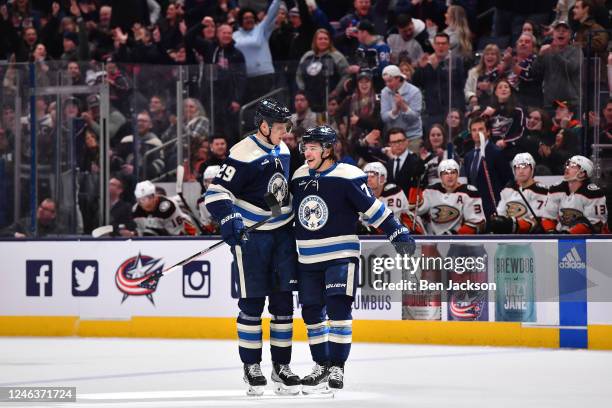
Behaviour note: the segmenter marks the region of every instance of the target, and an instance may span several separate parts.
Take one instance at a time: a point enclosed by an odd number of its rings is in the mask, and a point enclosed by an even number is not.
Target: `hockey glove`
[[[414,240],[405,227],[401,227],[401,228],[394,232],[390,239],[397,253],[401,255],[406,255],[410,256],[413,255],[416,249],[416,245]]]
[[[232,213],[221,220],[220,227],[223,240],[227,242],[231,247],[238,245],[242,246],[246,242],[248,238],[247,234],[245,232],[245,227],[241,215],[238,213]]]
[[[491,231],[495,234],[511,234],[515,232],[514,219],[509,217],[501,216],[492,216],[489,221],[489,227]]]

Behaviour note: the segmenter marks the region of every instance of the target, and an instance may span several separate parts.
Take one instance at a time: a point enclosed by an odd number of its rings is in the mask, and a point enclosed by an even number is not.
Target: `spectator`
[[[500,193],[504,186],[513,179],[513,174],[509,162],[505,157],[501,150],[495,144],[490,142],[491,130],[488,122],[485,118],[479,117],[475,117],[471,119],[469,126],[470,133],[475,145],[474,149],[470,151],[465,155],[463,168],[468,179],[468,183],[476,187],[481,193],[486,220],[496,211],[496,205],[499,201],[500,197]],[[484,137],[485,142],[483,147],[479,139],[481,133]],[[484,149],[485,162],[482,160],[481,153],[481,149]]]
[[[89,95],[87,98],[87,111],[83,112],[81,116],[88,128],[94,131],[97,136],[100,137],[100,130],[99,126],[100,114],[100,97],[97,95]],[[109,108],[109,118],[107,123],[109,135],[110,143],[113,148],[118,143],[118,138],[120,135],[119,130],[126,124],[127,120],[116,108],[111,105]]]
[[[419,89],[415,86],[407,82],[397,66],[393,65],[388,65],[383,72],[383,78],[386,85],[381,94],[381,115],[386,129],[397,128],[403,129],[409,141],[408,148],[414,153],[418,152],[423,136],[421,117],[422,101],[422,95]]]
[[[317,116],[310,108],[309,101],[304,91],[298,91],[294,98],[294,105],[295,113],[291,115],[290,119],[294,128],[301,128],[305,130],[318,125],[318,121]]]
[[[342,138],[338,138],[337,143],[334,144],[334,153],[337,163],[344,163],[352,165],[357,167],[357,164],[354,159],[350,156],[349,151],[349,145],[346,139]]]
[[[383,125],[380,116],[381,109],[380,103],[377,99],[372,82],[372,76],[370,70],[362,70],[357,77],[357,86],[352,96],[348,99],[349,105],[350,141],[355,144],[367,134],[375,129],[382,130]]]
[[[603,121],[601,124],[600,129],[599,144],[605,144],[612,145],[612,99],[608,99],[607,103],[603,109]],[[601,151],[600,156],[608,158],[612,157],[612,149],[606,149]],[[612,169],[605,169],[609,172],[612,171]]]
[[[504,71],[509,71],[508,79],[515,90],[517,98],[520,104],[524,106],[542,106],[542,86],[541,82],[535,80],[532,68],[537,57],[536,52],[536,39],[532,34],[524,32],[520,36],[516,44],[516,56],[513,56],[512,49],[508,48],[504,53],[503,58]]]
[[[420,150],[420,155],[421,159],[424,163],[424,170],[422,186],[428,186],[439,181],[438,166],[442,160],[445,160],[451,158],[458,162],[459,158],[455,153],[449,158],[449,152],[447,149],[448,139],[447,134],[444,128],[441,124],[434,124],[429,130],[428,134],[423,146]]]
[[[535,174],[540,175],[551,175],[552,172],[545,162],[545,158],[542,154],[543,146],[552,146],[554,143],[554,135],[552,132],[552,121],[546,112],[540,108],[530,108],[527,116],[525,133],[523,137],[524,141],[523,145],[526,152],[530,153],[536,162]]]
[[[383,87],[382,75],[383,69],[390,63],[390,48],[384,41],[382,37],[377,35],[373,24],[366,20],[359,22],[357,36],[359,43],[355,54],[357,65],[353,64],[348,71],[353,74],[359,72],[359,69],[368,69],[372,70],[375,89],[379,91]]]
[[[222,24],[217,29],[217,46],[214,50],[211,60],[216,69],[216,79],[213,84],[213,89],[215,100],[215,132],[221,132],[227,136],[232,145],[238,140],[239,134],[238,126],[239,112],[244,100],[244,95],[246,87],[246,68],[244,55],[235,45],[232,35],[232,28],[227,24]]]
[[[391,50],[391,63],[398,65],[400,58],[408,57],[415,65],[423,53],[423,48],[417,39],[417,35],[415,32],[415,20],[409,15],[403,14],[398,16],[396,23],[397,33],[389,35],[387,42]],[[426,31],[422,31],[421,33],[426,35]]]
[[[62,223],[57,221],[57,213],[58,211],[56,201],[51,198],[44,198],[38,206],[36,213],[36,237],[47,237],[64,235],[68,232]],[[4,229],[0,236],[10,236],[16,238],[28,238],[32,237],[30,217],[25,217]]]
[[[452,142],[456,150],[456,154],[461,158],[470,150],[473,149],[474,145],[469,131],[466,130],[463,120],[464,116],[460,110],[456,109],[451,109],[448,114],[445,121],[449,138]]]
[[[109,87],[109,98],[112,106],[113,106],[124,115],[126,115],[130,112],[129,105],[129,95],[131,91],[131,85],[129,81],[120,70],[116,63],[109,59],[106,63],[106,77]]]
[[[543,107],[552,111],[554,100],[563,100],[574,106],[578,105],[580,92],[580,73],[582,61],[582,52],[580,48],[570,45],[571,29],[567,22],[559,21],[553,27],[553,34],[552,43],[543,46],[532,67],[535,82],[543,82]]]
[[[496,44],[488,44],[483,51],[480,61],[477,66],[471,68],[468,72],[468,76],[465,84],[464,91],[466,102],[473,96],[477,96],[479,105],[485,105],[490,102],[490,99],[493,92],[493,85],[503,74],[503,67],[500,66],[501,60],[501,53]]]
[[[429,127],[433,123],[439,123],[443,121],[448,111],[452,108],[462,108],[465,100],[462,90],[463,90],[465,78],[462,60],[458,56],[449,54],[449,36],[445,33],[437,33],[434,39],[434,55],[423,54],[413,77],[413,83],[421,89],[425,89],[425,113],[423,117],[425,127]],[[449,69],[451,78],[449,84]]]
[[[202,105],[197,99],[191,98],[187,98],[184,102],[185,136],[188,139],[196,137],[200,137],[207,138],[209,133],[209,120],[206,116],[206,114]]]
[[[13,198],[15,193],[13,189],[14,168],[14,146],[12,146],[13,141],[9,137],[4,128],[0,126],[0,228],[3,228],[13,221]]]
[[[303,155],[299,152],[298,135],[301,139],[301,135],[303,132],[299,129],[294,129],[290,132],[286,132],[282,137],[283,142],[286,144],[290,152],[290,169],[289,174],[291,178],[296,170],[304,164],[304,159]]]
[[[326,99],[329,95],[343,79],[347,71],[348,63],[346,59],[333,45],[330,33],[324,29],[318,29],[315,33],[312,42],[312,49],[304,54],[299,63],[296,76],[296,81],[298,88],[304,92],[311,104],[313,112],[324,112],[326,109]]]
[[[152,132],[158,135],[163,135],[166,130],[170,127],[170,121],[169,114],[167,111],[165,102],[161,95],[152,95],[149,101],[149,113],[151,117],[152,123]]]
[[[83,232],[88,235],[99,225],[98,220],[100,197],[99,191],[100,187],[100,180],[99,176],[100,170],[100,151],[98,141],[95,133],[91,130],[85,127],[84,132],[84,144],[82,152],[77,158],[79,171],[78,176],[79,189],[78,190],[78,203],[79,209],[83,218]]]
[[[402,74],[404,74],[406,81],[411,82],[412,82],[412,78],[415,70],[411,62],[407,59],[401,59],[398,66]]]
[[[339,99],[335,96],[331,96],[328,100],[327,109],[326,121],[329,126],[336,131],[337,134],[348,138],[348,128],[347,124],[348,122],[346,114],[340,103]]]
[[[524,22],[528,20],[539,26],[549,23],[550,11],[555,8],[557,0],[522,1],[500,0],[495,0],[494,18],[492,30],[492,34],[497,44],[502,48],[514,43],[520,35]],[[563,20],[567,20],[566,16]]]
[[[210,154],[207,160],[201,164],[199,168],[197,174],[197,178],[201,185],[202,183],[202,177],[207,167],[215,165],[221,166],[226,159],[228,154],[228,147],[227,142],[224,136],[216,134],[212,136],[210,142]]]
[[[84,76],[83,77],[79,63],[75,61],[69,61],[66,67],[66,72],[67,76],[68,84],[76,86],[86,85]]]
[[[136,227],[132,215],[132,205],[123,198],[125,189],[124,183],[119,177],[112,177],[109,182],[110,214],[110,225],[113,225],[113,236],[122,236],[127,237],[134,236]]]
[[[164,152],[161,150],[157,150],[145,158],[145,154],[150,150],[158,148],[163,144],[157,135],[151,132],[152,124],[150,116],[147,111],[142,111],[137,116],[137,122],[136,127],[138,139],[135,144],[134,135],[125,136],[118,147],[118,154],[123,160],[122,170],[125,176],[135,176],[137,169],[140,173],[138,179],[147,178],[156,178],[162,175],[165,169]],[[137,155],[138,161],[135,160]],[[138,145],[138,150],[135,149]]]
[[[177,3],[169,3],[166,9],[165,18],[161,19],[159,23],[159,30],[161,38],[161,46],[163,50],[174,49],[178,47],[183,41],[183,35],[180,29],[180,24],[182,20],[182,7]]]
[[[26,62],[30,61],[33,52],[38,42],[38,35],[36,29],[33,27],[27,27],[23,32],[22,39],[19,44],[16,48],[16,62]]]
[[[583,49],[586,57],[594,57],[600,59],[601,74],[600,81],[605,83],[607,78],[605,66],[606,57],[609,46],[609,35],[601,25],[597,23],[593,17],[594,0],[577,0],[573,9],[573,18],[579,25],[575,33],[574,40],[575,44]],[[589,82],[593,82],[596,78],[592,78]],[[589,44],[589,36],[591,38]]]
[[[510,163],[516,154],[522,152],[521,140],[525,126],[525,118],[523,110],[517,104],[516,98],[513,93],[513,90],[508,80],[502,79],[497,81],[494,87],[494,95],[492,99],[492,103],[482,112],[482,115],[490,118],[491,128],[491,139],[504,153]]]
[[[444,31],[449,37],[450,51],[453,53],[458,52],[461,57],[465,59],[469,59],[472,58],[472,34],[469,27],[464,8],[457,5],[450,5],[445,14],[445,22],[447,26]]]
[[[184,166],[185,170],[184,181],[189,181],[191,182],[200,180],[202,176],[199,174],[201,166],[209,159],[210,144],[208,140],[200,137],[191,138],[189,153],[189,159],[184,159]]]
[[[274,28],[274,23],[280,4],[280,0],[273,0],[262,22],[256,24],[256,14],[252,9],[242,8],[239,13],[238,20],[240,26],[239,30],[232,33],[236,48],[242,52],[245,58],[247,75],[248,78],[246,90],[245,101],[251,101],[263,95],[273,88],[274,80],[274,69],[269,45],[268,41]]]
[[[410,187],[416,186],[424,171],[424,166],[419,157],[408,148],[410,143],[405,131],[401,128],[391,128],[388,132],[388,159],[385,165],[389,176],[389,182],[394,183],[398,186],[407,194]]]
[[[305,0],[296,0],[297,6],[291,9],[288,13],[293,32],[290,37],[288,57],[290,61],[299,61],[302,56],[311,48],[311,44],[313,41],[317,27],[310,12]],[[331,35],[329,41],[331,46]]]
[[[545,162],[555,175],[563,174],[566,161],[571,157],[580,153],[582,144],[581,137],[582,129],[578,120],[574,119],[575,110],[567,101],[555,101],[556,108],[555,115],[552,120],[553,124],[551,131],[554,136],[554,141],[552,145],[541,145],[541,154],[545,160]]]

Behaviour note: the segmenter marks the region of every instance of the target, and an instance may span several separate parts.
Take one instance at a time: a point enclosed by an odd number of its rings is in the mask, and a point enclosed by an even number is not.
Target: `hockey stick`
[[[542,225],[540,217],[536,216],[535,212],[526,199],[526,198],[522,192],[522,187],[519,185],[517,190],[519,194],[524,202],[540,228],[544,231],[544,229]]]
[[[152,274],[140,283],[139,284],[140,287],[149,288],[157,284],[158,279],[168,274],[176,268],[185,264],[192,260],[208,253],[219,247],[227,241],[223,240],[197,253],[192,255],[165,269],[163,271]],[[264,200],[270,209],[272,215],[245,229],[241,238],[250,232],[255,230],[272,219],[279,216],[281,212],[280,204],[272,193],[269,192],[264,195]]]
[[[176,187],[177,195],[180,197],[181,201],[188,211],[190,216],[196,225],[201,234],[204,234],[204,230],[198,219],[186,201],[183,195],[182,191],[184,175],[184,168],[182,165],[178,165],[176,171]]]
[[[114,229],[114,225],[105,225],[94,229],[91,234],[93,238],[97,238],[108,235],[113,233]]]
[[[482,163],[486,181],[487,181],[488,188],[492,201],[494,205],[494,214],[497,215],[497,202],[495,198],[493,188],[488,169],[488,167],[485,156],[485,138],[483,133],[479,131],[480,147],[480,156]]]

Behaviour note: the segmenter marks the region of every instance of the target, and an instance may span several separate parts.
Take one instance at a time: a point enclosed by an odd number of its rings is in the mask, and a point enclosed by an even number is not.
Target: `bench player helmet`
[[[440,162],[438,166],[438,175],[439,175],[444,172],[451,171],[456,171],[459,175],[460,171],[460,168],[458,163],[453,159],[445,159]]]
[[[566,166],[571,165],[578,165],[585,174],[587,176],[585,177],[578,178],[578,180],[584,180],[592,177],[594,168],[593,162],[589,159],[583,156],[579,155],[575,155],[566,162]],[[570,179],[565,181],[571,181]]]
[[[155,185],[150,181],[149,180],[145,180],[145,181],[140,182],[136,185],[134,193],[136,199],[138,199],[152,195],[154,195],[156,191],[155,189]]]
[[[535,168],[535,161],[534,159],[530,153],[518,153],[513,159],[511,164],[513,173],[516,177],[515,170],[515,166],[526,165],[530,165],[532,169],[532,176],[533,176]]]
[[[270,142],[269,138],[271,133],[271,128],[274,123],[281,123],[286,124],[290,123],[291,114],[288,108],[273,98],[265,98],[258,103],[255,114],[254,121],[257,128],[262,134],[260,126],[263,121],[265,120],[270,128],[268,135],[264,135]]]
[[[382,177],[384,177],[386,181],[387,177],[387,170],[383,164],[379,162],[371,162],[366,164],[366,165],[363,169],[364,173],[368,174],[369,173],[373,173],[378,175],[378,182],[382,184]]]

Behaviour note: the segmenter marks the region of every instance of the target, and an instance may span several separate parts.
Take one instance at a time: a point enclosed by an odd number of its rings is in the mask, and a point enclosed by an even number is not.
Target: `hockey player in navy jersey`
[[[355,166],[335,162],[334,155],[335,131],[326,125],[306,130],[299,149],[305,154],[306,163],[294,173],[291,183],[295,215],[295,231],[298,251],[299,293],[303,319],[306,325],[312,358],[316,363],[312,372],[302,379],[302,392],[307,393],[328,392],[343,388],[344,364],[348,357],[352,339],[352,322],[351,309],[356,287],[359,268],[360,243],[355,230],[361,212],[371,225],[382,228],[391,241],[402,254],[413,254],[415,245],[406,228],[401,225],[382,201],[377,200],[367,184],[367,177],[364,172]]]
[[[276,394],[298,394],[301,387],[300,378],[291,372],[290,366],[293,323],[293,302],[292,291],[297,289],[297,265],[294,232],[292,226],[293,215],[288,186],[290,155],[289,150],[281,139],[288,130],[289,109],[272,99],[265,99],[258,104],[255,119],[257,132],[241,141],[234,146],[205,194],[205,205],[214,218],[219,221],[222,236],[231,247],[234,258],[232,272],[237,278],[240,298],[238,304],[240,311],[237,321],[240,357],[244,365],[244,379],[248,386],[248,395],[262,395],[267,381],[260,368],[262,352],[262,328],[261,315],[268,296],[268,309],[272,317],[270,325],[270,345],[273,364],[272,377]],[[272,192],[281,205],[281,215],[272,219],[247,237],[244,233],[246,228],[270,216],[271,212],[263,198],[266,192]]]

